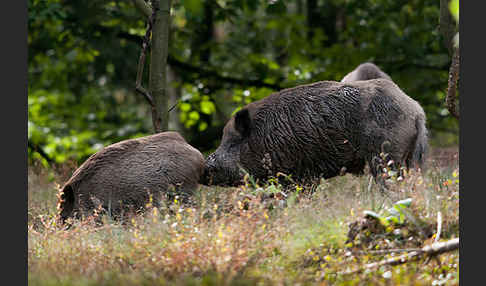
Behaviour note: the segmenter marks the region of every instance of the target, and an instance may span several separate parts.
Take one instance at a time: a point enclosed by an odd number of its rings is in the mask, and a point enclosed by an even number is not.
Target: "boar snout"
[[[203,173],[200,179],[200,183],[204,185],[212,185],[216,167],[215,157],[212,153],[206,160],[204,167]]]
[[[209,156],[206,160],[202,177],[201,178],[200,183],[206,185],[234,186],[242,184],[243,174],[238,166],[238,162],[232,156],[228,156],[228,154],[219,154],[216,152]]]

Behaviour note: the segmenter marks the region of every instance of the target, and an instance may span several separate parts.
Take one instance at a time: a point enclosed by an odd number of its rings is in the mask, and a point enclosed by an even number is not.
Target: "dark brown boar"
[[[367,63],[363,63],[358,66],[352,71],[342,78],[341,82],[348,82],[362,80],[366,80],[382,78],[390,80],[392,80],[390,76],[384,72],[377,66],[373,63],[369,62],[365,62]]]
[[[415,163],[422,165],[427,147],[427,130],[425,126],[426,117],[422,108],[416,101],[409,97],[392,81],[385,79],[374,79],[365,81],[343,82],[323,81],[286,89],[255,102],[249,104],[236,113],[225,126],[220,146],[206,159],[204,175],[201,180],[202,184],[235,185],[242,183],[243,173],[247,172],[255,178],[263,180],[280,172],[290,175],[297,181],[323,177],[328,178],[338,175],[344,171],[355,174],[362,174],[366,163],[370,164],[372,174],[376,177],[378,170],[375,158],[379,156],[384,142],[388,142],[388,152],[392,160],[410,166]]]
[[[78,217],[91,214],[99,205],[116,218],[124,211],[136,211],[142,209],[152,196],[154,206],[158,206],[158,200],[164,192],[172,191],[183,199],[187,199],[198,186],[198,182],[203,171],[204,163],[204,157],[199,151],[191,146],[177,132],[164,132],[153,135],[134,139],[126,140],[107,146],[91,156],[79,167],[61,189],[59,207],[61,220],[65,221],[68,217]]]

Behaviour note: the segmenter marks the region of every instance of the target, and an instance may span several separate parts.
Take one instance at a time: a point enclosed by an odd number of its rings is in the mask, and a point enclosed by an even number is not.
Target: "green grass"
[[[283,190],[279,184],[259,186],[249,185],[236,188],[202,187],[195,195],[196,205],[190,208],[173,203],[150,209],[144,214],[123,222],[112,222],[105,216],[103,226],[97,226],[94,220],[74,221],[73,226],[67,230],[56,224],[57,184],[62,184],[70,172],[53,172],[29,166],[28,214],[28,285],[297,285],[457,285],[459,281],[459,251],[443,254],[429,261],[423,259],[396,266],[386,266],[359,274],[343,275],[335,273],[349,269],[356,269],[368,263],[388,258],[392,254],[378,254],[371,251],[378,249],[419,247],[432,243],[436,231],[437,211],[443,215],[441,241],[459,236],[459,203],[458,164],[457,159],[454,164],[432,164],[424,176],[417,172],[411,172],[401,180],[391,179],[389,192],[383,195],[373,183],[369,189],[369,177],[348,175],[323,181],[315,185]],[[395,202],[407,198],[413,198],[408,212],[411,217],[402,225],[393,225],[381,232],[362,233],[351,243],[347,242],[349,224],[363,218],[363,211],[370,210],[381,214]],[[287,196],[284,201],[278,191],[283,191]],[[274,193],[274,198],[268,198],[268,193]],[[419,229],[429,233],[424,236]]]

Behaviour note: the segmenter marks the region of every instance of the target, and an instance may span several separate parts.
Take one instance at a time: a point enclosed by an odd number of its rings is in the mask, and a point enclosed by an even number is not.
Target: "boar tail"
[[[428,134],[427,130],[425,126],[425,119],[420,117],[418,118],[417,118],[415,123],[417,131],[417,135],[413,156],[413,162],[419,166],[422,170],[422,172],[425,168],[425,164],[426,156],[428,152]]]
[[[63,187],[60,191],[59,195],[58,196],[58,208],[60,220],[63,225],[67,218],[68,218],[72,215],[74,208],[74,192],[72,186],[69,184]]]

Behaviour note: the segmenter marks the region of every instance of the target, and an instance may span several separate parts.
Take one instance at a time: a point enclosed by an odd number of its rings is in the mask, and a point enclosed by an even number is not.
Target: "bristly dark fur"
[[[349,82],[362,80],[366,80],[382,78],[385,79],[392,80],[390,76],[384,72],[377,66],[374,64],[370,62],[366,62],[361,64],[357,67],[351,72],[344,76],[341,82]]]
[[[187,198],[197,187],[204,165],[204,157],[200,152],[191,146],[176,132],[162,132],[154,135],[122,141],[106,147],[89,157],[74,173],[61,189],[60,204],[60,217],[63,222],[69,217],[75,216],[88,215],[101,204],[102,208],[115,217],[124,211],[137,210],[144,207],[148,202],[151,194],[156,206],[160,196],[174,187],[174,192],[183,198]]]
[[[366,164],[370,164],[373,175],[377,175],[373,160],[382,150],[382,146],[385,141],[389,142],[387,151],[393,160],[410,166],[415,163],[422,164],[427,144],[427,136],[425,124],[425,115],[420,105],[401,91],[399,87],[390,80],[382,79],[348,82],[342,83],[338,82],[324,81],[283,90],[258,101],[249,104],[242,109],[225,126],[221,143],[217,150],[207,158],[202,183],[207,184],[234,185],[241,183],[242,175],[240,167],[258,179],[265,179],[279,172],[290,175],[295,180],[300,181],[320,177],[329,178],[340,174],[343,169],[354,174],[361,174]]]

